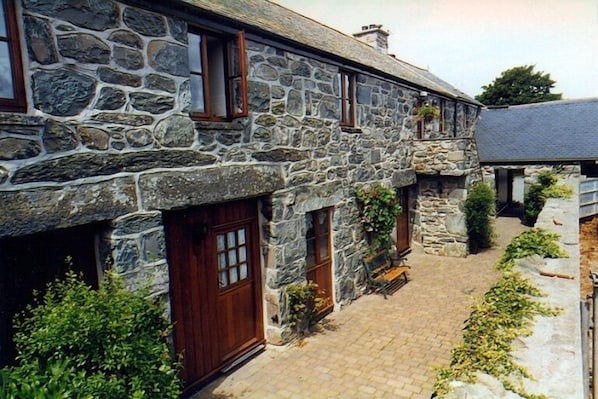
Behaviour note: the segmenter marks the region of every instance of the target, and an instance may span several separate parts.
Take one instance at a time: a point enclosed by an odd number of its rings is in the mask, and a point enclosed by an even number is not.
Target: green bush
[[[503,274],[496,284],[482,297],[481,301],[473,306],[470,316],[466,321],[463,336],[463,341],[454,348],[450,365],[439,369],[435,389],[436,395],[445,395],[450,389],[450,382],[454,380],[474,383],[478,372],[493,375],[502,382],[504,387],[527,399],[538,399],[547,397],[541,394],[531,394],[525,390],[523,380],[534,378],[526,368],[517,363],[512,353],[513,348],[512,344],[517,338],[531,335],[535,316],[557,316],[562,309],[545,306],[537,298],[545,295],[527,279],[513,269],[515,260],[536,254],[546,258],[566,257],[566,253],[557,245],[558,235],[541,229],[530,229],[512,239],[496,266]]]
[[[532,228],[514,237],[507,246],[497,265],[498,270],[511,271],[514,265],[514,260],[537,254],[545,258],[563,258],[568,256],[566,252],[559,246],[558,241],[559,235],[540,228]]]
[[[544,192],[544,187],[540,184],[532,184],[527,192],[524,197],[524,220],[525,224],[532,227],[535,223],[539,214],[544,206],[546,199]]]
[[[524,221],[526,225],[533,226],[535,223],[546,202],[547,198],[570,198],[573,194],[573,188],[563,185],[557,185],[558,178],[550,171],[546,170],[539,173],[537,179],[537,183],[531,185],[524,197]]]
[[[481,182],[473,185],[469,193],[464,206],[464,210],[466,218],[466,223],[470,244],[477,245],[482,248],[486,248],[491,246],[494,235],[492,219],[495,213],[495,203],[496,199],[494,190],[486,184]]]
[[[181,384],[178,375],[178,363],[173,361],[168,340],[172,327],[163,314],[163,308],[158,301],[148,300],[144,291],[132,292],[125,288],[120,278],[108,273],[97,291],[87,286],[73,273],[69,273],[64,281],[57,281],[48,285],[47,293],[42,297],[36,295],[36,306],[30,306],[24,314],[17,318],[15,338],[18,366],[4,371],[0,387],[5,387],[5,398],[89,398],[112,399],[135,398],[179,398]]]
[[[395,191],[380,184],[375,184],[368,190],[359,188],[356,192],[357,201],[360,207],[362,222],[366,231],[373,235],[373,239],[371,251],[373,253],[377,252],[383,249],[389,249],[391,244],[391,233],[396,224],[397,217],[402,210]]]
[[[311,281],[306,284],[290,284],[286,286],[284,291],[286,296],[288,317],[287,318],[289,327],[300,337],[306,334],[310,327],[316,320],[317,314],[323,304],[322,298],[318,298],[318,284]]]

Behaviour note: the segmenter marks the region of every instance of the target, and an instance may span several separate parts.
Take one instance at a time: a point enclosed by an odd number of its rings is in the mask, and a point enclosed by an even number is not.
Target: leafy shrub
[[[287,319],[289,327],[299,336],[304,335],[315,321],[317,314],[323,303],[321,298],[318,298],[318,284],[311,281],[306,284],[290,284],[285,287],[285,293],[287,301],[288,317]]]
[[[567,253],[558,245],[557,241],[559,237],[558,234],[550,232],[540,228],[533,228],[524,232],[513,238],[506,248],[497,265],[497,269],[509,271],[514,267],[514,260],[537,254],[545,258],[560,258],[567,257]]]
[[[476,305],[466,323],[462,342],[454,348],[450,366],[439,370],[439,375],[435,388],[437,394],[445,394],[448,390],[448,381],[458,380],[473,383],[477,372],[487,373],[498,378],[506,388],[525,398],[546,398],[541,395],[531,395],[513,384],[514,379],[533,378],[527,370],[515,362],[511,354],[512,347],[511,342],[518,337],[531,335],[534,316],[556,316],[559,310],[548,308],[533,298],[544,294],[518,273],[507,273],[484,296],[481,303]]]
[[[524,221],[527,225],[532,226],[536,223],[537,218],[544,206],[547,198],[570,198],[573,194],[572,188],[564,185],[557,185],[558,178],[550,171],[545,170],[545,171],[540,172],[537,178],[537,183],[531,185],[524,197]]]
[[[495,192],[491,187],[484,183],[475,183],[471,189],[465,202],[464,209],[469,240],[480,247],[485,248],[491,246],[494,234],[492,218],[495,213]]]
[[[449,381],[456,380],[470,383],[474,382],[477,371],[492,375],[499,379],[507,389],[517,393],[523,398],[534,399],[546,398],[546,395],[536,395],[526,392],[521,383],[524,378],[533,378],[525,368],[516,363],[511,353],[513,340],[521,336],[529,336],[532,332],[533,319],[538,315],[557,316],[561,310],[547,307],[535,299],[545,295],[517,272],[513,272],[514,260],[537,254],[544,257],[554,258],[567,256],[557,243],[558,235],[541,229],[530,229],[512,239],[496,266],[503,274],[499,280],[483,297],[481,303],[474,305],[470,316],[466,321],[462,343],[454,348],[451,362],[448,367],[440,368],[435,387],[436,394],[443,395],[449,391]]]
[[[383,249],[389,249],[391,242],[391,234],[393,229],[396,224],[396,219],[401,210],[395,191],[385,187],[380,184],[374,184],[370,190],[362,189],[357,189],[356,194],[357,200],[360,207],[362,222],[366,231],[373,233],[373,239],[371,252],[377,252]]]
[[[178,398],[180,393],[180,383],[178,375],[178,364],[172,360],[167,340],[172,328],[163,315],[163,307],[156,301],[147,300],[145,291],[132,292],[125,288],[123,282],[116,275],[108,274],[97,291],[87,286],[73,273],[69,273],[64,281],[57,281],[48,285],[47,293],[42,298],[36,297],[36,306],[31,306],[17,319],[15,340],[19,365],[5,373],[4,379],[10,393],[6,398],[92,398],[111,399],[134,398]]]

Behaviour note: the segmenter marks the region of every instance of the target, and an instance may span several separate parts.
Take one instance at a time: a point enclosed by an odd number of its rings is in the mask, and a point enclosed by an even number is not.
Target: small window
[[[446,125],[445,121],[446,115],[446,100],[442,99],[440,99],[439,104],[440,113],[438,131],[440,132],[444,132],[445,130]]]
[[[19,112],[23,112],[26,110],[25,99],[25,91],[24,87],[20,45],[16,14],[13,1],[9,0],[0,0],[0,111]]]
[[[317,265],[330,260],[331,253],[330,248],[330,210],[327,209],[311,212],[306,215],[307,225],[306,241],[307,249],[307,267],[310,269]]]
[[[445,111],[446,104],[444,99],[440,99],[439,101],[435,100],[430,102],[418,101],[415,108],[416,122],[416,134],[417,139],[430,139],[438,137],[438,133],[442,133],[445,129],[445,125],[446,109]],[[422,107],[428,109],[432,107],[436,109],[436,114],[428,116],[421,116],[420,111]]]
[[[189,59],[191,87],[191,116],[196,119],[217,120],[226,120],[247,115],[247,92],[244,35],[241,31],[235,36],[220,36],[199,32],[189,32]]]
[[[464,128],[465,130],[469,129],[470,125],[470,121],[469,116],[470,110],[468,105],[464,105],[463,107],[464,111]]]
[[[341,94],[340,98],[341,104],[341,118],[340,122],[341,126],[354,127],[355,125],[355,74],[344,71],[342,71],[338,74],[340,81],[340,85],[339,85]]]

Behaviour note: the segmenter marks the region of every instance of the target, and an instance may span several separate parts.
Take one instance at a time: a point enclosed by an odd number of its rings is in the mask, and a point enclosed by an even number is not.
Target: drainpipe
[[[592,305],[593,309],[592,336],[592,398],[598,398],[598,336],[597,332],[598,318],[598,273],[592,271],[591,276],[593,283],[593,292]]]

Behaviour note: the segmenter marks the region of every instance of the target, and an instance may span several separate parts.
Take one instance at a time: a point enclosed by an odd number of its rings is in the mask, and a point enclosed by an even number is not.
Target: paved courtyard
[[[436,376],[434,367],[448,365],[452,347],[461,340],[461,332],[464,320],[468,317],[472,303],[489,289],[499,276],[493,268],[505,245],[525,228],[517,218],[498,218],[496,222],[498,236],[496,247],[465,258],[449,258],[413,253],[408,256],[408,262],[411,266],[410,282],[386,300],[380,295],[364,295],[341,311],[331,314],[324,320],[320,331],[297,343],[284,347],[268,346],[264,352],[234,371],[217,379],[195,395],[192,399],[260,398],[371,398],[430,399]]]

